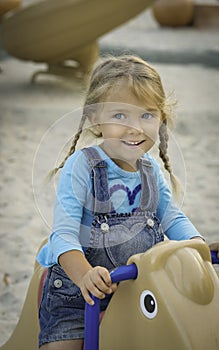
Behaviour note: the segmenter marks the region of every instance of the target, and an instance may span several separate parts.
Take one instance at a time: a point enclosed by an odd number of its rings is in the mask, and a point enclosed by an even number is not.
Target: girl
[[[54,213],[53,229],[49,241],[41,250],[38,256],[39,263],[49,268],[40,309],[40,328],[39,343],[40,349],[79,350],[83,349],[84,325],[84,311],[85,301],[92,305],[91,293],[101,299],[101,311],[106,308],[112,294],[116,289],[116,285],[111,283],[109,271],[118,266],[126,263],[131,255],[143,252],[164,239],[164,233],[169,239],[182,240],[195,238],[204,239],[184,214],[174,205],[171,194],[157,162],[148,153],[159,136],[159,152],[165,168],[169,173],[173,188],[177,193],[178,185],[167,155],[168,141],[167,128],[171,120],[170,110],[159,75],[148,63],[135,56],[107,57],[97,65],[92,74],[80,125],[69,152],[61,165],[55,169],[54,173],[63,168],[60,176]],[[95,136],[101,140],[99,144],[88,148],[75,150],[86,121],[91,123],[91,130]]]

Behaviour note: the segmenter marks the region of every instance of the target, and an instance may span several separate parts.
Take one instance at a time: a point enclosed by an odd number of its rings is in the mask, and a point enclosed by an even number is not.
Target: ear
[[[91,124],[95,126],[98,125],[99,125],[98,122],[98,117],[96,113],[91,113],[88,117],[89,120]]]
[[[95,133],[96,134],[101,135],[102,133],[101,128],[100,126],[98,117],[96,113],[91,113],[93,114],[90,114],[88,118],[92,128]]]

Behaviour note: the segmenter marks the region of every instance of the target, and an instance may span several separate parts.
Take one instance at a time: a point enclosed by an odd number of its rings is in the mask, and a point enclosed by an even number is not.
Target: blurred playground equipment
[[[219,338],[218,326],[219,322],[219,279],[210,259],[215,263],[219,263],[216,252],[212,252],[212,259],[208,247],[205,243],[198,240],[188,241],[165,241],[156,245],[143,254],[138,254],[131,257],[126,266],[120,266],[111,273],[112,282],[121,282],[118,287],[109,304],[99,327],[99,299],[93,297],[95,301],[94,307],[86,304],[85,319],[85,350],[141,350],[153,350],[161,348],[171,350],[218,350]],[[9,340],[2,346],[0,350],[21,350],[26,349],[37,350],[39,328],[38,319],[38,310],[41,299],[42,290],[47,271],[36,262],[33,276],[31,280],[19,322]]]
[[[21,0],[0,0],[0,20],[2,16],[9,11],[13,10],[21,6]]]
[[[217,0],[205,0],[201,1],[189,0],[156,0],[152,6],[152,12],[154,16],[157,21],[161,26],[178,27],[187,26],[191,26],[199,28],[219,28],[219,4]]]
[[[191,23],[193,18],[194,12],[194,1],[192,0],[157,0],[152,7],[152,10],[155,18],[158,22],[160,24],[164,26],[170,26],[174,27],[185,26]]]
[[[7,13],[2,18],[2,43],[5,50],[11,55],[19,59],[43,63],[46,63],[48,67],[46,71],[39,71],[34,74],[33,81],[40,73],[64,75],[68,76],[77,71],[83,73],[88,73],[97,59],[99,54],[97,39],[104,34],[135,16],[153,3],[153,0],[119,0],[115,1],[103,0],[43,0]]]

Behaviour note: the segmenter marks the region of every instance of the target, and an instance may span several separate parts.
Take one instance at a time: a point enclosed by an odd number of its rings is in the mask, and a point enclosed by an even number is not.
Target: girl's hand
[[[105,296],[105,294],[109,294],[113,293],[116,289],[117,288],[117,284],[116,283],[112,284],[109,272],[106,268],[98,266],[95,267],[87,271],[83,277],[78,285],[81,290],[83,296],[85,300],[88,304],[93,305],[94,303],[93,299],[90,297],[90,293],[91,293],[96,297],[102,300]]]
[[[219,242],[217,242],[209,244],[209,246],[210,250],[215,251],[217,251],[217,256],[219,259]]]

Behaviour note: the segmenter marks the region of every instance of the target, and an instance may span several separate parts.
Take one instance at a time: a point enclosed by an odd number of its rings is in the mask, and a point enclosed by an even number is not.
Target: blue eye
[[[116,113],[114,116],[114,118],[120,120],[125,119],[125,115],[122,113]]]
[[[147,112],[142,115],[142,119],[144,119],[148,120],[154,118],[154,115],[148,112]]]

